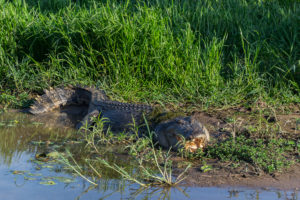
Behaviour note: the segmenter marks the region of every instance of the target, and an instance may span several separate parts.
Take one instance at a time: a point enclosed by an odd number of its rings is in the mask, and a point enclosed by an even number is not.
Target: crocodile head
[[[196,119],[192,116],[187,117],[178,117],[161,123],[156,126],[155,130],[156,136],[157,134],[157,139],[160,145],[166,148],[172,148],[176,150],[183,147],[187,150],[191,152],[195,152],[198,148],[204,148],[206,144],[210,139],[209,133],[205,127]]]
[[[185,150],[186,150],[193,153],[193,152],[198,151],[196,150],[200,148],[202,149],[206,146],[207,140],[203,137],[197,137],[199,138],[194,138],[188,141],[186,141],[184,142],[184,146]],[[180,138],[178,141],[182,141]]]

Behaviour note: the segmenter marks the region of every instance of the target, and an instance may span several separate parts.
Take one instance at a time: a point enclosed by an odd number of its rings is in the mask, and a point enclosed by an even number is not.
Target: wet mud
[[[201,169],[201,165],[193,162],[193,167],[188,170],[186,180],[181,184],[184,186],[195,186],[202,187],[221,186],[219,187],[231,186],[261,188],[276,188],[286,190],[299,190],[300,184],[300,166],[299,162],[286,169],[282,171],[271,174],[267,174],[261,170],[256,168],[250,164],[246,163],[242,163],[237,167],[230,162],[221,162],[217,160],[207,160],[207,165],[212,166],[212,170],[205,172]],[[251,126],[257,124],[258,114],[254,111],[241,108],[231,109],[218,111],[214,110],[202,112],[196,112],[190,113],[193,115],[207,127],[213,139],[213,142],[220,142],[228,139],[233,133],[237,135],[241,134],[250,135],[245,127]],[[49,127],[53,126],[74,128],[86,113],[87,108],[73,107],[64,108],[64,109],[41,115],[35,116],[30,115],[29,120],[42,123]],[[297,127],[297,122],[300,118],[300,112],[297,106],[293,111],[288,114],[272,114],[268,115],[264,114],[259,116],[275,126],[276,125],[281,129],[278,136],[292,139],[298,141],[300,137],[300,132]],[[179,174],[183,170],[179,165],[187,160],[176,156],[173,160],[175,164],[175,174]],[[297,160],[299,161],[299,155],[295,155]],[[234,123],[229,119],[235,118]],[[260,135],[254,136],[250,137],[260,137]],[[19,112],[13,110],[10,112]]]

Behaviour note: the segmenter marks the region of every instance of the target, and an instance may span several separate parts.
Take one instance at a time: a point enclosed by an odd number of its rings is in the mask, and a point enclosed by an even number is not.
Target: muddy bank
[[[214,186],[227,186],[263,188],[293,189],[299,190],[300,186],[300,166],[299,162],[293,165],[289,168],[279,172],[268,174],[248,163],[242,162],[237,165],[233,162],[221,162],[217,159],[213,160],[206,160],[206,164],[211,166],[211,170],[204,172],[202,168],[203,162],[175,157],[173,159],[175,166],[174,175],[178,174],[183,171],[182,163],[186,162],[190,162],[194,165],[187,172],[185,181],[182,185],[189,186],[211,187]],[[207,127],[212,136],[214,142],[221,142],[226,140],[234,134],[236,135],[244,135],[253,138],[262,136],[258,133],[250,133],[247,127],[257,125],[259,118],[265,119],[269,126],[280,127],[276,133],[276,137],[288,138],[296,141],[299,140],[300,132],[297,128],[297,120],[300,119],[300,113],[298,107],[288,114],[266,113],[258,114],[257,112],[241,108],[224,110],[214,110],[203,112],[193,112],[192,114]],[[31,116],[32,120],[42,122],[46,125],[51,126],[60,124],[60,126],[74,126],[84,114],[84,110],[71,109],[69,110],[66,109],[61,112],[55,112],[38,116]],[[296,150],[293,159],[299,161],[299,155]],[[78,116],[78,118],[70,118],[73,116]],[[264,125],[262,125],[261,129],[265,129]],[[10,112],[16,112],[15,109]]]
[[[298,163],[286,169],[281,172],[277,172],[272,174],[267,174],[263,172],[256,172],[252,165],[245,165],[242,167],[234,168],[230,166],[230,163],[222,163],[222,164],[217,161],[212,161],[207,163],[212,166],[212,170],[205,172],[201,169],[201,165],[190,168],[186,174],[187,177],[182,185],[186,186],[211,187],[215,186],[220,187],[241,187],[262,188],[266,189],[270,188],[274,188],[282,190],[300,190],[300,164]],[[180,174],[182,171],[182,169],[176,169],[174,174]],[[176,161],[180,162],[179,157]]]
[[[203,112],[193,112],[192,114],[200,121],[206,126],[212,136],[220,141],[225,139],[233,134],[238,135],[245,135],[253,138],[262,136],[259,132],[265,131],[272,132],[277,135],[270,135],[276,138],[280,137],[293,139],[300,140],[300,105],[293,105],[288,111],[276,110],[276,111],[272,108],[265,108],[261,110],[255,109],[247,109],[242,107],[232,108],[220,110],[210,110]],[[254,127],[257,128],[253,131],[249,130]],[[268,138],[268,135],[264,136]]]
[[[300,124],[299,126],[300,112],[299,105],[293,105],[287,115],[286,114],[265,108],[262,113],[251,109],[247,109],[240,107],[223,110],[212,110],[205,112],[195,112],[193,113],[207,128],[214,139],[214,142],[221,142],[226,140],[232,136],[245,135],[250,138],[272,137],[290,139],[299,143],[300,139]],[[251,164],[242,162],[237,165],[233,162],[221,162],[218,160],[208,160],[206,164],[210,166],[212,170],[205,172],[200,168],[204,165],[197,166],[196,163],[187,173],[187,177],[184,184],[191,186],[199,186],[203,187],[212,186],[239,186],[263,188],[293,189],[300,190],[300,175],[299,150],[295,150],[294,154],[289,156],[295,163],[290,167],[279,172],[268,174]],[[260,129],[269,129],[274,132],[274,135],[263,135],[257,131],[258,132],[249,132],[249,127],[253,127],[258,126],[259,120],[263,121]],[[175,163],[179,164],[187,160],[180,158],[174,158]],[[181,172],[181,169],[177,169],[177,173]]]

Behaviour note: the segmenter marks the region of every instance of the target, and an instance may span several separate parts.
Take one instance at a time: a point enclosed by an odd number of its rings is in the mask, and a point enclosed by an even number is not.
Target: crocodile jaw
[[[193,153],[197,151],[197,149],[201,148],[202,149],[204,148],[206,143],[206,139],[203,137],[197,137],[199,138],[194,138],[190,140],[185,142],[184,146],[185,150],[189,151],[189,152]]]

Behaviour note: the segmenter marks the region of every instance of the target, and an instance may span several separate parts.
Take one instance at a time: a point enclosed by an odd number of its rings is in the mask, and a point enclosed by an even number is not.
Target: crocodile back
[[[91,102],[91,104],[92,104],[100,110],[103,111],[108,111],[113,110],[123,112],[121,111],[139,112],[144,112],[148,113],[152,111],[153,109],[151,106],[143,104],[121,103],[123,102],[114,101],[106,100],[105,101]]]
[[[148,114],[152,111],[152,107],[148,105],[143,104],[139,104],[123,103],[115,101],[107,101],[96,102],[91,102],[90,107],[92,106],[93,111],[94,110],[98,110],[100,113],[100,117],[107,119],[106,123],[105,124],[105,128],[106,130],[109,126],[111,131],[116,133],[121,132],[131,132],[136,124],[137,127],[138,126],[142,124],[143,124],[144,120],[143,114],[147,115]]]

